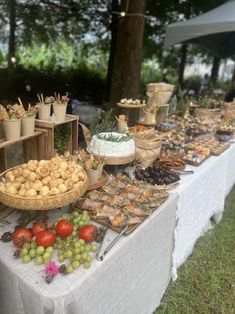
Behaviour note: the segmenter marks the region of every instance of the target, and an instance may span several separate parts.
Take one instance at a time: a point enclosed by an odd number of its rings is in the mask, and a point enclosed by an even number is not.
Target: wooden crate
[[[70,115],[66,115],[65,121],[57,123],[54,123],[50,121],[36,119],[36,127],[38,127],[47,131],[47,159],[51,159],[54,155],[54,132],[56,127],[61,125],[66,124],[68,125],[71,131],[70,139],[69,140],[67,150],[71,153],[78,149],[78,124],[79,118],[78,116]]]
[[[35,129],[34,135],[30,136],[22,136],[17,140],[11,141],[7,141],[4,139],[0,139],[0,172],[6,171],[7,167],[6,153],[5,149],[10,146],[22,142],[23,146],[24,163],[31,159],[46,159],[46,149],[47,145],[46,143],[47,139],[46,135],[46,131],[42,129]]]

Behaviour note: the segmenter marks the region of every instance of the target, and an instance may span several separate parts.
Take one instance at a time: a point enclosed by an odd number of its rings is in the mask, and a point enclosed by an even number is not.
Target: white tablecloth
[[[14,249],[12,244],[0,243],[0,314],[7,314],[111,314],[133,314],[151,314],[159,304],[170,280],[171,274],[171,259],[174,241],[173,237],[175,225],[175,214],[177,202],[177,195],[171,195],[169,199],[142,224],[137,228],[135,232],[127,237],[122,237],[105,258],[103,262],[94,261],[91,270],[78,270],[68,276],[58,275],[49,286],[43,279],[43,267],[36,266],[32,263],[24,265],[18,260],[14,260],[12,256]],[[0,234],[9,229],[10,226],[0,223]],[[117,234],[112,231],[108,231],[108,240],[111,241]],[[7,220],[16,221],[17,214],[13,213]]]
[[[177,270],[185,261],[192,252],[197,239],[206,232],[211,225],[210,222],[211,217],[223,212],[225,198],[235,182],[235,143],[221,155],[217,157],[211,157],[198,167],[187,166],[187,170],[194,170],[194,175],[183,176],[179,187],[174,192],[178,193],[179,199],[176,212],[177,224],[175,231],[175,244],[173,254],[173,263],[172,274],[174,281],[177,277]]]
[[[211,157],[199,167],[186,167],[195,171],[194,175],[182,177],[181,183],[177,189],[172,192],[170,198],[132,234],[127,237],[122,237],[115,247],[110,251],[103,262],[94,261],[92,269],[76,271],[67,277],[57,276],[49,286],[43,281],[43,267],[36,266],[32,263],[24,265],[18,260],[12,259],[13,248],[12,244],[0,243],[0,314],[7,314],[107,314],[133,314],[151,314],[160,303],[161,298],[166,289],[172,274],[173,279],[177,279],[177,269],[190,255],[197,240],[210,226],[210,217],[223,212],[225,197],[235,182],[235,144],[218,157]],[[0,224],[0,234],[10,229],[9,225]],[[107,243],[111,241],[116,233],[109,230]],[[6,220],[15,221],[18,214],[14,213]]]

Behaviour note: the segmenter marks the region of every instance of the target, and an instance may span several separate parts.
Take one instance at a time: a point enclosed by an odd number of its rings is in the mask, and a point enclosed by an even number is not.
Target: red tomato
[[[73,233],[74,228],[73,224],[69,222],[67,221],[69,220],[63,219],[59,221],[56,226],[56,230],[57,234],[61,237],[66,237]]]
[[[33,225],[32,230],[32,232],[34,236],[41,231],[46,230],[47,230],[47,224],[41,221],[37,222],[36,221]]]
[[[30,230],[27,229],[23,227],[18,229],[14,232],[13,239],[13,241],[14,245],[20,248],[22,248],[25,243],[29,243],[31,240],[31,239],[33,236]]]
[[[80,239],[84,239],[85,242],[88,243],[92,242],[95,238],[97,232],[97,228],[95,226],[91,225],[88,225],[81,227],[78,232],[78,236]]]
[[[44,230],[37,233],[36,238],[36,243],[39,247],[39,245],[45,247],[53,246],[55,242],[56,239],[54,234],[50,231]]]

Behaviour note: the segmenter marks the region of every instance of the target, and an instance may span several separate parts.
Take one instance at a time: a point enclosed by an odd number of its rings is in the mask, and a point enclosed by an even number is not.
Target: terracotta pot
[[[92,184],[98,182],[101,177],[103,169],[103,165],[98,168],[94,170],[95,169],[89,169],[86,171],[89,179],[89,184]]]
[[[67,108],[67,104],[59,104],[55,103],[54,105],[53,103],[53,111],[55,115],[55,118],[56,122],[61,122],[65,121],[66,112]]]
[[[50,104],[38,103],[39,107],[38,116],[39,114],[39,119],[42,120],[50,120],[51,106]]]
[[[34,135],[35,127],[35,116],[30,116],[32,117],[23,117],[21,120],[21,135],[24,136],[30,136]]]
[[[20,138],[21,130],[21,119],[13,119],[11,120],[4,120],[3,123],[3,127],[5,135],[6,140],[9,141],[17,140]]]

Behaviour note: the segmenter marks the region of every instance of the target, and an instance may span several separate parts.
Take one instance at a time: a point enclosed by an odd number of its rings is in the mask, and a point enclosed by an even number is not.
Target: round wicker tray
[[[81,185],[77,188],[58,195],[50,196],[39,198],[31,197],[33,198],[27,197],[27,198],[19,196],[14,195],[10,195],[0,191],[0,201],[4,204],[10,207],[23,210],[47,210],[65,206],[73,202],[83,195],[86,191],[88,186],[89,181],[86,172],[84,171],[86,177],[85,181],[81,182]],[[17,167],[14,167],[0,174],[0,179],[7,172]]]

